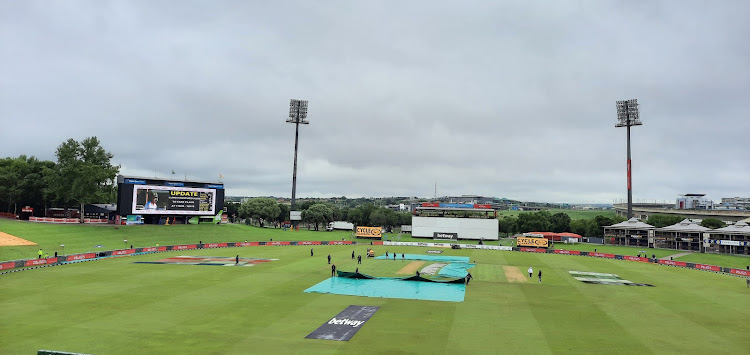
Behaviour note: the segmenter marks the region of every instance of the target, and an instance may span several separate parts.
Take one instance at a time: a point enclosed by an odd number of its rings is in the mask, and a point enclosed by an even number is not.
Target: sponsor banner
[[[613,254],[593,252],[588,252],[588,256],[598,257],[605,258],[610,258],[614,259],[615,257],[615,255]]]
[[[488,245],[466,244],[459,244],[460,248],[471,249],[493,250],[498,250],[511,251],[513,247],[499,246]]]
[[[441,203],[440,202],[439,207],[444,208],[474,208],[474,205],[472,204],[466,204],[448,203]]]
[[[546,249],[538,248],[522,248],[524,247],[518,249],[523,252],[533,252],[542,253],[546,253],[547,251]]]
[[[572,250],[561,250],[557,249],[559,250],[554,250],[554,253],[557,254],[575,255],[579,255],[581,254],[580,251]]]
[[[440,207],[440,204],[438,203],[422,203],[422,207]]]
[[[244,247],[259,246],[260,244],[260,242],[238,242],[240,243],[235,243],[235,247]]]
[[[700,264],[694,264],[694,268],[711,271],[721,272],[721,267],[712,265]]]
[[[227,247],[227,243],[209,243],[203,245],[203,248],[216,248]]]
[[[184,183],[182,182],[165,182],[164,184],[165,186],[180,187],[184,187]]]
[[[383,245],[383,242],[381,241],[375,241],[370,243],[373,245]]]
[[[433,239],[438,240],[457,240],[458,238],[458,234],[456,233],[438,232],[434,232],[433,235]]]
[[[224,189],[224,185],[222,184],[205,184],[204,186],[205,188],[214,189]]]
[[[381,237],[382,227],[369,227],[357,226],[356,229],[356,237],[365,238],[375,238],[380,239]]]
[[[434,254],[440,254],[444,252],[441,250],[428,250],[427,253]]]
[[[329,240],[328,245],[349,245],[353,243],[350,241],[330,241]]]
[[[123,180],[125,184],[130,184],[145,185],[146,183],[146,181],[141,179],[131,179],[127,178]]]
[[[732,246],[739,246],[748,245],[748,242],[735,241],[727,240],[710,240],[711,243],[716,244]]]
[[[729,273],[742,276],[746,276],[750,277],[750,271],[746,270],[738,269],[731,269],[730,268]]]
[[[649,260],[648,258],[632,256],[629,256],[625,255],[627,256],[622,256],[622,259],[625,260],[636,261],[645,262],[649,262]]]
[[[490,209],[492,208],[492,206],[488,204],[475,204],[474,203],[473,208]]]
[[[56,263],[58,261],[57,258],[49,258],[45,259],[35,259],[27,260],[24,264],[24,266],[32,266],[48,264]]]
[[[318,339],[327,340],[346,341],[350,340],[357,332],[374,314],[380,307],[376,306],[365,306],[351,305],[323,324],[304,338],[311,339]]]
[[[276,242],[270,241],[265,243],[266,246],[286,246],[290,245],[290,242],[288,241],[282,241]]]
[[[667,260],[659,260],[658,263],[661,264],[669,265],[673,266],[686,267],[687,265],[687,263],[686,262]]]
[[[319,241],[301,241],[297,242],[297,245],[321,245],[321,242]]]
[[[184,250],[197,249],[197,245],[193,244],[189,245],[178,245],[172,246],[172,250]]]
[[[148,248],[144,248],[143,247],[142,252],[155,252],[157,251],[157,247],[146,247]]]
[[[126,249],[124,250],[116,250],[112,252],[113,257],[114,256],[123,255],[127,255],[135,253],[135,249]]]
[[[3,270],[15,268],[15,262],[7,262],[3,263],[0,263],[0,270]]]
[[[96,258],[96,253],[86,253],[82,254],[79,254],[67,256],[66,261],[74,261],[92,259]]]
[[[548,247],[549,241],[545,238],[523,237],[517,237],[517,246],[522,247],[537,247],[537,248],[541,247],[545,248]]]
[[[167,249],[167,246],[159,246],[161,247],[157,247],[157,251],[161,252],[166,251],[167,251],[168,247]]]

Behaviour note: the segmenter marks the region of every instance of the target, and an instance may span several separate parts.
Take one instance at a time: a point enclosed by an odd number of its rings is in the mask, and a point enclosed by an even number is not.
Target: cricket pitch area
[[[15,236],[4,232],[0,232],[0,247],[5,246],[20,246],[37,245],[37,243],[32,242]]]

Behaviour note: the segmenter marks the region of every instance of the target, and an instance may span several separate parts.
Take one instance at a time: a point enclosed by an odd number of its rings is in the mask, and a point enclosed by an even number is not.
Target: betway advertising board
[[[304,338],[310,339],[317,339],[343,341],[347,341],[351,339],[374,314],[380,307],[376,306],[367,306],[351,305],[323,324]]]

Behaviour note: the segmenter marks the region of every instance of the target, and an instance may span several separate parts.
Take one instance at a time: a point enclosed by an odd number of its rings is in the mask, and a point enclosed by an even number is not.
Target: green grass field
[[[465,302],[442,302],[303,293],[305,289],[331,276],[325,257],[330,253],[339,270],[352,271],[358,266],[351,258],[352,250],[363,254],[368,246],[315,246],[315,256],[310,258],[308,246],[230,248],[162,253],[109,259],[23,271],[0,276],[0,354],[30,354],[41,348],[97,354],[135,354],[361,353],[746,353],[750,346],[747,328],[749,291],[743,279],[726,275],[634,262],[561,255],[475,250],[444,250],[443,255],[467,256],[478,265],[471,270],[475,280],[467,287]],[[1,231],[53,246],[61,238],[73,248],[87,249],[88,245],[103,239],[110,250],[126,238],[137,246],[223,241],[283,239],[339,240],[349,233],[283,232],[244,226],[143,226],[123,227],[38,225],[12,221],[0,221]],[[349,342],[304,339],[306,335],[349,305],[381,306],[379,310]],[[280,260],[249,267],[137,264],[133,261],[152,261],[180,255],[231,256],[273,258]],[[633,282],[653,284],[655,288],[584,284],[569,276],[570,270],[615,273]],[[364,259],[359,271],[381,276],[400,276],[395,273],[410,262]],[[521,282],[512,282],[511,269],[524,273],[530,265],[544,273],[543,284],[525,276]],[[429,248],[375,246],[376,253],[392,252],[422,254]],[[0,255],[13,255],[0,247]]]

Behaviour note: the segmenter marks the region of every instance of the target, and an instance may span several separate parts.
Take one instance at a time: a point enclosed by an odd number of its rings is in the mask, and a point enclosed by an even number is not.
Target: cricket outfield
[[[576,256],[487,250],[445,249],[441,256],[467,256],[476,266],[471,269],[474,280],[467,286],[463,303],[307,293],[303,290],[331,277],[326,257],[329,253],[338,269],[383,277],[401,277],[405,268],[415,268],[412,260],[375,260],[364,256],[367,248],[373,248],[377,255],[392,252],[424,255],[428,248],[359,245],[355,246],[314,246],[315,256],[310,256],[310,246],[272,246],[190,250],[116,258],[44,268],[0,275],[0,306],[2,310],[0,354],[27,354],[43,349],[98,354],[215,353],[219,354],[270,353],[570,353],[593,352],[624,353],[744,353],[750,346],[746,323],[750,316],[750,291],[740,277],[636,262]],[[349,341],[306,339],[307,335],[351,305],[380,307]],[[205,241],[252,240],[255,232],[272,233],[258,228],[232,229],[226,225],[199,229]],[[569,271],[612,274],[635,283],[649,284],[655,287],[590,284],[574,279]],[[44,245],[51,236],[49,227],[36,235],[28,225],[0,222],[1,231]],[[186,264],[149,264],[176,257],[207,258],[218,264],[240,255],[242,267]],[[106,232],[119,234],[111,243],[122,243],[122,235],[150,238],[137,226]],[[523,274],[529,266],[544,272],[542,283]],[[278,232],[273,240],[300,238],[301,234]],[[304,238],[319,240],[338,235],[312,232]],[[164,245],[170,237],[167,227],[162,227],[160,239]],[[353,250],[364,257],[361,265],[350,258]],[[68,226],[54,226],[64,231]]]

